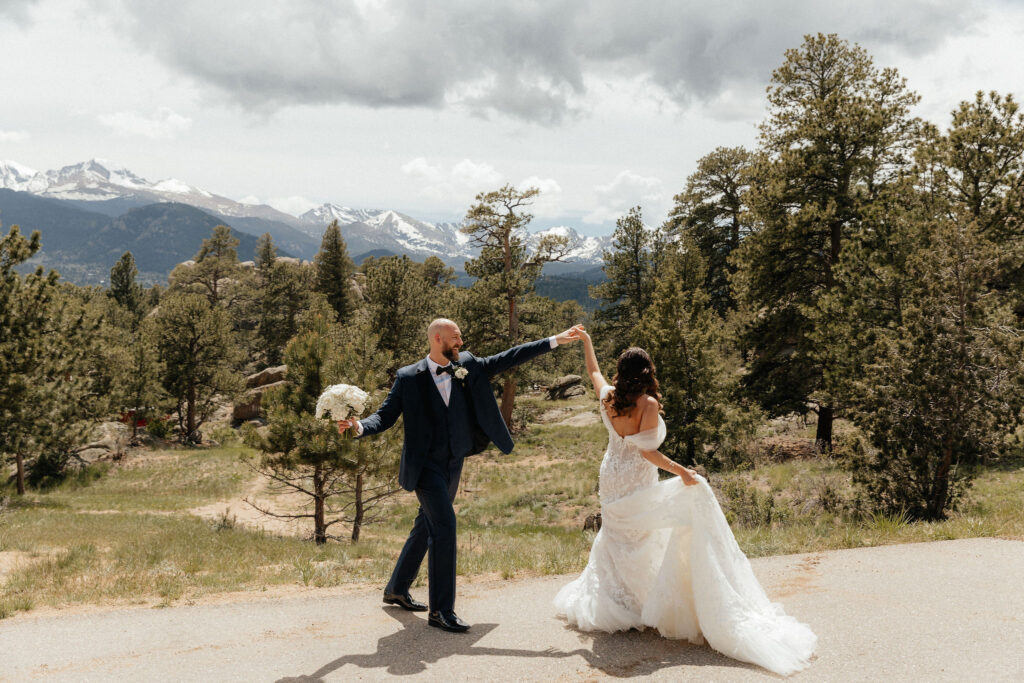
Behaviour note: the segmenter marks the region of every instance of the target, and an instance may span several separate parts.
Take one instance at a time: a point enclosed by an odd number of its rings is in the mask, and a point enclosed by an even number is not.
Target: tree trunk
[[[324,478],[318,465],[314,472],[313,480],[314,488],[314,540],[317,545],[322,545],[326,543],[327,539],[326,535],[325,514]]]
[[[944,518],[944,512],[948,495],[948,474],[951,466],[953,453],[951,441],[948,437],[943,440],[942,459],[939,467],[936,472],[932,490],[932,496],[928,503],[928,519],[936,520]]]
[[[187,412],[186,427],[187,431],[186,438],[187,442],[191,440],[196,428],[196,389],[194,384],[189,386],[187,400]]]
[[[500,410],[502,417],[511,432],[512,427],[512,416],[517,385],[515,378],[511,375],[507,375],[504,381]]]
[[[24,495],[26,491],[25,488],[24,463],[23,455],[20,453],[15,454],[16,464],[16,489],[18,495]]]
[[[834,409],[830,406],[820,406],[818,410],[818,417],[815,441],[815,445],[819,452],[824,453],[830,451],[832,447],[832,438],[834,414]]]
[[[355,509],[351,539],[353,543],[359,540],[362,521],[364,516],[363,499],[363,476],[361,473],[356,475],[355,492]]]

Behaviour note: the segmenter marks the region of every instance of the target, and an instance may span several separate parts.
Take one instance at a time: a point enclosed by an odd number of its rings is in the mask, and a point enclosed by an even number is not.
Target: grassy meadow
[[[54,488],[18,497],[10,490],[0,490],[10,500],[0,516],[0,618],[34,608],[89,604],[165,605],[232,591],[264,591],[285,586],[383,585],[416,513],[415,496],[404,492],[393,498],[381,522],[365,528],[361,542],[333,541],[319,548],[301,536],[261,530],[230,515],[198,516],[197,509],[237,500],[261,485],[242,458],[253,453],[242,445],[199,449],[167,448],[134,451],[121,462],[96,466]],[[517,408],[534,417],[509,457],[493,451],[467,460],[456,505],[459,522],[459,574],[465,577],[505,578],[577,572],[584,566],[593,534],[582,530],[584,518],[598,511],[597,473],[606,442],[605,429],[597,420],[593,398],[549,402],[527,395]],[[847,474],[829,458],[811,457],[779,462],[768,458],[744,471],[710,475],[742,548],[750,557],[886,544],[984,536],[1024,538],[1024,458],[999,462],[979,475],[965,503],[944,522],[910,524],[904,519],[854,514],[849,503],[854,496]],[[814,426],[777,422],[765,429],[794,441],[811,439]]]

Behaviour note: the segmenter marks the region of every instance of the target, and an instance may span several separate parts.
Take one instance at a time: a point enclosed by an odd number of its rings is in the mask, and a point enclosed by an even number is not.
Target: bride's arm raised
[[[602,375],[598,364],[591,337],[585,330],[582,325],[578,325],[573,329],[577,329],[584,344],[584,351],[586,371],[592,382],[597,396],[600,400],[602,390],[608,383]]]
[[[652,464],[672,474],[678,475],[687,487],[698,483],[693,471],[675,462],[657,450],[640,450],[641,455]],[[657,429],[659,425],[658,418],[660,406],[657,400],[652,396],[642,396],[638,402],[642,409],[639,432]]]

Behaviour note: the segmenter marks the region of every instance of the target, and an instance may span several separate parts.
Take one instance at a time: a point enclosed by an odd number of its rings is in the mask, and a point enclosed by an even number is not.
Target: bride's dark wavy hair
[[[647,352],[640,347],[630,347],[623,351],[618,358],[616,372],[612,380],[614,387],[614,394],[608,402],[615,416],[623,415],[636,405],[637,398],[645,394],[654,397],[661,404],[660,384],[657,378],[655,365]]]

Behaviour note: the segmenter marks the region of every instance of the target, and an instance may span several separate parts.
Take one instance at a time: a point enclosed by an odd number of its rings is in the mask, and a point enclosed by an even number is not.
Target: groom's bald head
[[[458,325],[452,320],[444,318],[437,318],[430,323],[427,331],[431,354],[437,353],[452,361],[457,360],[460,347],[463,342]]]

